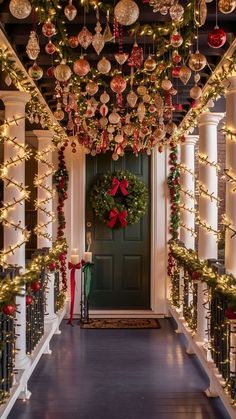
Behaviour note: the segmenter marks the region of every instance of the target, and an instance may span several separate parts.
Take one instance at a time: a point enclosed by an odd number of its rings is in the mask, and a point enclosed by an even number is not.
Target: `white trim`
[[[145,317],[154,315],[163,317],[166,313],[166,265],[167,261],[166,208],[166,199],[167,195],[166,182],[166,152],[160,153],[155,149],[152,154],[151,162],[151,247],[150,310],[91,310],[91,316],[111,317],[113,316],[120,317],[124,316],[129,317],[136,316]],[[73,154],[69,147],[66,152],[66,160],[68,169],[70,173],[70,183],[69,198],[66,205],[66,214],[67,220],[66,235],[69,245],[68,254],[70,254],[72,248],[78,248],[81,257],[84,251],[85,235],[85,227],[86,223],[85,214],[86,180],[86,156],[81,147]],[[77,290],[75,304],[75,316],[79,314],[80,302],[80,276],[77,272]]]

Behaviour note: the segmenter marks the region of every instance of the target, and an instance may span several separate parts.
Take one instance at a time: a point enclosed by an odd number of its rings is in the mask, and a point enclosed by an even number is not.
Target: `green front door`
[[[140,155],[136,157],[131,153],[126,153],[124,157],[115,162],[111,158],[111,153],[106,153],[95,157],[87,156],[86,165],[86,185],[87,189],[86,210],[86,233],[91,233],[92,244],[91,249],[93,253],[94,268],[90,298],[90,307],[100,309],[146,309],[150,308],[150,204],[147,212],[140,222],[117,230],[109,228],[95,216],[92,208],[89,202],[89,191],[97,174],[111,172],[119,170],[128,170],[144,181],[150,192],[150,158],[146,155]]]

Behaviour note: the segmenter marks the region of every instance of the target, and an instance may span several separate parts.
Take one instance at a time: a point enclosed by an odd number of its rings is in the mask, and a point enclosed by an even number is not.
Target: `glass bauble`
[[[114,55],[117,62],[121,65],[123,65],[126,61],[127,60],[129,55],[128,54],[123,52],[118,52],[120,53],[117,53]]]
[[[137,109],[137,113],[139,121],[142,122],[144,118],[146,113],[146,109],[144,103],[142,102],[140,102]]]
[[[226,34],[224,30],[220,28],[216,27],[208,34],[208,45],[213,48],[219,48],[223,46],[225,44],[226,40]]]
[[[154,71],[157,65],[156,61],[153,59],[151,55],[149,55],[145,61],[144,63],[144,67],[146,71],[150,72]]]
[[[30,15],[32,8],[31,4],[29,0],[11,0],[9,6],[10,11],[13,16],[18,19],[24,19],[28,17]]]
[[[99,87],[97,83],[93,81],[89,81],[86,86],[86,91],[89,95],[93,96],[94,95],[98,92]]]
[[[181,55],[177,52],[179,51],[173,51],[172,56],[172,61],[176,64],[180,63],[182,59]]]
[[[120,116],[117,112],[113,111],[109,116],[109,118],[108,118],[110,123],[113,124],[118,124],[120,121]]]
[[[99,108],[100,113],[102,116],[106,116],[108,112],[108,108],[104,103],[102,106],[101,104],[100,110]]]
[[[167,134],[172,135],[177,131],[177,125],[173,122],[168,122],[165,127],[166,131]]]
[[[198,51],[195,52],[195,53],[190,56],[189,61],[189,66],[191,70],[196,71],[201,71],[206,65],[206,57]]]
[[[95,30],[96,34],[93,36],[92,43],[93,47],[98,55],[99,55],[103,48],[104,48],[105,42],[103,35],[101,34],[102,28],[100,22],[98,21],[96,25]]]
[[[105,90],[100,97],[100,99],[101,103],[105,104],[109,102],[110,98],[110,97]]]
[[[158,126],[154,132],[153,134],[155,137],[156,138],[160,140],[160,139],[164,138],[166,133],[164,124],[159,126]]]
[[[166,77],[162,80],[161,86],[163,90],[170,90],[172,86],[172,82]]]
[[[6,74],[8,75],[4,78],[6,79],[4,80],[6,85],[9,86],[12,84],[12,80],[9,74]]]
[[[233,12],[236,6],[236,0],[219,0],[218,6],[221,13],[226,14]]]
[[[151,99],[151,96],[149,94],[145,94],[144,96],[143,94],[143,102],[145,103],[149,103]]]
[[[199,7],[199,21],[200,27],[204,25],[207,17],[207,11],[206,0],[200,0]]]
[[[54,113],[54,117],[57,119],[55,120],[62,121],[64,118],[64,112],[63,112],[61,103],[59,103],[61,102],[57,103],[56,111]]]
[[[110,83],[111,90],[118,94],[120,94],[125,90],[126,86],[126,81],[124,77],[120,75],[117,75],[113,77]]]
[[[134,108],[136,105],[138,98],[138,97],[134,91],[132,89],[128,94],[126,98],[127,100],[128,105],[132,108]]]
[[[51,22],[49,21],[45,23],[44,24],[42,27],[42,31],[44,35],[44,36],[49,37],[51,37],[55,35],[56,33],[56,28],[54,24]]]
[[[90,70],[90,65],[88,61],[83,57],[81,57],[75,61],[73,67],[73,69],[74,73],[82,77],[82,76],[86,76]]]
[[[171,36],[170,41],[171,45],[175,48],[177,48],[183,43],[183,39],[181,35],[175,30]]]
[[[189,67],[185,65],[180,68],[179,77],[183,84],[186,85],[188,82],[191,76],[191,71]]]
[[[121,134],[117,134],[114,139],[116,143],[122,143],[124,139],[123,135]]]
[[[115,7],[114,11],[114,15],[118,23],[122,25],[127,26],[131,25],[136,22],[139,16],[139,8],[135,1],[131,0],[120,0]]]
[[[56,46],[53,44],[51,40],[48,40],[50,41],[46,44],[45,49],[45,51],[50,55],[54,54],[56,50]]]
[[[84,49],[87,49],[90,44],[92,43],[93,37],[92,33],[84,26],[82,30],[79,33],[77,37],[80,44]]]
[[[177,3],[170,8],[169,12],[172,20],[176,22],[180,21],[184,13],[184,9],[183,6]]]
[[[197,85],[196,85],[190,89],[190,97],[195,100],[199,99],[202,95],[202,89]]]
[[[29,58],[33,60],[36,60],[40,52],[40,49],[38,36],[35,31],[31,31],[30,34],[30,35],[26,48],[26,52]]]
[[[69,0],[69,4],[65,7],[64,12],[65,15],[69,21],[73,21],[77,14],[77,10],[75,6],[72,4],[72,0]]]
[[[109,24],[108,20],[103,34],[103,35],[105,42],[109,42],[112,41],[113,37],[113,35],[109,25]]]
[[[147,90],[146,86],[141,86],[143,85],[139,86],[138,85],[137,92],[140,96],[144,96],[147,92]]]
[[[46,73],[48,77],[54,77],[55,68],[56,67],[52,66],[48,68]]]
[[[70,36],[68,40],[68,43],[71,48],[76,48],[79,44],[79,42],[77,36]]]
[[[181,67],[180,66],[176,66],[172,69],[171,73],[173,78],[179,78],[180,72]]]
[[[110,61],[103,56],[101,60],[97,63],[97,67],[98,71],[102,74],[107,74],[109,73],[111,69],[111,65]]]
[[[64,62],[66,61],[62,61],[59,65],[58,64],[54,71],[54,75],[57,80],[61,82],[65,82],[69,80],[71,76],[72,73],[70,67]]]
[[[28,73],[33,80],[38,80],[42,78],[43,74],[43,70],[39,65],[38,67],[37,63],[34,63],[33,66],[32,66],[28,69]]]

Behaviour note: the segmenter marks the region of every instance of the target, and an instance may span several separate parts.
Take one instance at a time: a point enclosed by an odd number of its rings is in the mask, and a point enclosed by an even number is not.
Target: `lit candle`
[[[73,250],[72,248],[71,255],[78,255],[78,248],[74,248]]]
[[[71,263],[73,264],[77,264],[79,261],[79,255],[77,254],[71,254]]]
[[[85,262],[86,263],[92,263],[92,252],[84,252],[84,256],[83,259]]]

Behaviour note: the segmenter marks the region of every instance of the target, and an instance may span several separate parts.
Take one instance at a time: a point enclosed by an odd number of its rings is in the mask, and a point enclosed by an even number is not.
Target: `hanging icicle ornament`
[[[29,0],[11,0],[9,4],[9,8],[12,15],[13,16],[18,19],[24,19],[28,17],[30,15],[32,8],[31,4]]]
[[[107,11],[107,18],[106,16],[107,21],[106,26],[104,31],[103,36],[105,42],[109,42],[113,40],[113,36],[112,32],[110,28],[109,21],[109,11]]]
[[[102,32],[102,27],[99,21],[99,17],[98,10],[97,8],[97,21],[95,29],[96,34],[93,37],[92,44],[93,46],[98,56],[104,47],[105,43],[105,42],[104,38],[101,32]]]
[[[75,6],[72,4],[72,0],[69,0],[69,4],[64,8],[64,14],[67,18],[69,21],[73,21],[75,18],[77,14],[77,10]]]
[[[92,33],[88,30],[86,26],[84,26],[82,30],[79,33],[77,37],[80,45],[86,50],[90,45],[92,43],[93,37]]]
[[[135,1],[131,0],[120,0],[115,7],[114,11],[114,15],[118,23],[122,25],[127,26],[134,24],[138,19],[139,15],[139,8]]]
[[[29,58],[33,60],[36,60],[40,52],[40,49],[38,36],[34,30],[30,32],[30,34],[29,39],[26,48],[26,52]]]

